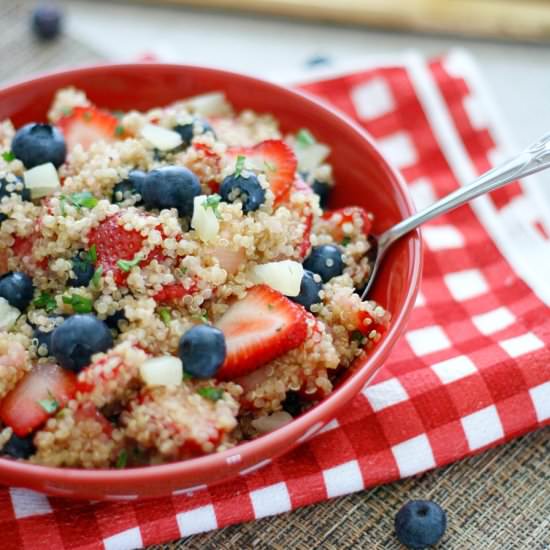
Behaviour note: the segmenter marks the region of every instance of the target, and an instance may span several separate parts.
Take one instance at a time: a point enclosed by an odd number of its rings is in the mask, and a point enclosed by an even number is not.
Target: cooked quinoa
[[[82,91],[70,88],[58,91],[45,124],[33,123],[16,130],[8,120],[0,122],[0,446],[5,456],[44,465],[89,468],[119,468],[175,461],[224,450],[281,425],[330,395],[341,373],[378,343],[390,320],[389,313],[373,301],[362,301],[356,291],[368,280],[371,214],[356,206],[332,211],[322,207],[335,183],[327,159],[331,150],[304,129],[285,136],[272,115],[245,111],[236,114],[221,92],[208,94],[144,112],[109,112],[93,105]]]

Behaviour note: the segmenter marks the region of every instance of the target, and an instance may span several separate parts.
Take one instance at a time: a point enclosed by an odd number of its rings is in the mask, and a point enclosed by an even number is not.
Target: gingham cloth
[[[329,423],[296,450],[256,471],[219,486],[148,502],[87,503],[51,498],[20,488],[0,488],[0,538],[3,550],[46,547],[50,550],[65,548],[123,550],[165,541],[274,514],[436,468],[499,444],[549,423],[550,415],[550,216],[537,183],[513,184],[429,224],[423,231],[426,247],[422,288],[407,332],[373,382],[363,390],[340,417]],[[470,180],[504,154],[503,131],[492,112],[493,106],[468,56],[456,52],[428,63],[412,54],[398,60],[302,85],[305,89],[327,100],[355,118],[375,137],[384,153],[403,173],[419,208]]]

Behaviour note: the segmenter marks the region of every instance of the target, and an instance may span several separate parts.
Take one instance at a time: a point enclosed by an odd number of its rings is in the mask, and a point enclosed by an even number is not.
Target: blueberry
[[[33,297],[34,291],[34,286],[32,280],[27,274],[20,272],[10,272],[0,277],[0,297],[2,297],[12,306],[22,311],[26,310]]]
[[[193,138],[198,135],[204,134],[210,132],[215,136],[214,130],[211,126],[205,119],[200,118],[196,118],[190,122],[186,124],[180,125],[176,125],[173,130],[180,134],[181,137],[185,146],[189,146]]]
[[[322,210],[327,208],[329,199],[332,188],[332,186],[325,182],[317,180],[314,180],[312,186],[313,191],[319,196],[319,203]]]
[[[303,306],[309,311],[311,307],[314,304],[320,303],[321,299],[320,298],[319,293],[323,286],[321,281],[317,282],[314,277],[314,273],[308,270],[304,270],[304,271],[300,287],[300,293],[294,297],[289,297],[291,300]]]
[[[37,7],[32,14],[32,29],[38,38],[45,40],[50,40],[58,36],[61,30],[62,20],[63,14],[59,7],[54,4],[45,4]]]
[[[343,274],[344,264],[342,258],[342,253],[339,247],[327,243],[326,245],[314,246],[310,254],[303,263],[304,268],[315,273],[319,274],[324,282],[328,281],[332,278]]]
[[[447,520],[445,511],[437,504],[431,501],[421,500],[415,500],[407,503],[401,508],[395,518],[395,529],[396,535],[399,541],[406,546],[414,550],[420,550],[437,543],[445,532]]]
[[[33,434],[26,437],[20,437],[15,434],[12,434],[9,440],[6,442],[1,451],[2,454],[10,456],[14,458],[24,459],[28,458],[35,453],[36,449],[33,442]]]
[[[138,170],[133,170],[129,172],[127,179],[124,180],[116,184],[113,189],[112,198],[112,203],[117,203],[130,197],[133,195],[142,193],[142,189],[146,176],[145,172]],[[143,203],[142,198],[134,204],[138,206]]]
[[[50,162],[57,168],[65,161],[66,151],[65,141],[62,133],[54,126],[47,124],[33,123],[29,123],[19,129],[12,140],[11,149],[16,158],[22,161],[26,168],[29,169],[35,166]]]
[[[72,259],[72,270],[76,276],[71,276],[68,281],[68,285],[72,287],[88,286],[95,272],[95,267],[87,258],[83,258],[81,253],[77,253]]]
[[[247,213],[258,209],[265,201],[265,191],[260,184],[257,177],[251,173],[237,175],[235,174],[227,176],[222,182],[220,189],[220,194],[223,200],[227,202],[233,202],[241,199],[243,212]]]
[[[182,361],[184,371],[189,374],[197,378],[209,378],[215,375],[218,370],[222,365],[226,356],[226,346],[224,334],[218,329],[209,325],[205,324],[195,326],[189,330],[180,338],[179,345],[179,356]]]
[[[145,206],[150,209],[177,208],[181,217],[191,217],[193,212],[193,201],[195,197],[201,194],[201,189],[199,180],[195,174],[187,168],[179,166],[167,166],[153,170],[146,175],[141,192]]]
[[[12,194],[16,194],[20,195],[23,200],[30,201],[31,199],[30,192],[25,186],[23,181],[18,177],[14,175],[14,179],[0,178],[0,200],[4,197],[8,197]]]
[[[106,351],[112,347],[113,343],[111,332],[106,324],[93,315],[89,314],[77,314],[70,317],[54,330],[51,339],[51,353],[62,367],[68,370],[79,372],[88,365],[93,354]]]
[[[291,416],[296,417],[301,413],[302,409],[302,400],[299,392],[290,390],[286,392],[284,401],[281,404],[284,411],[288,412]]]
[[[119,322],[123,321],[128,322],[128,320],[125,314],[124,309],[120,309],[113,314],[108,317],[104,321],[110,329],[115,331],[120,332]]]

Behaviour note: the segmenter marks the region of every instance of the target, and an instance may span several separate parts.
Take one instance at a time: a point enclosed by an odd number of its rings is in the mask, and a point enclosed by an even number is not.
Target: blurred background
[[[457,47],[465,49],[474,55],[518,143],[523,145],[550,128],[550,2],[546,0],[207,0],[136,1],[66,0],[43,2],[30,0],[0,0],[1,36],[0,84],[19,79],[33,73],[71,65],[110,60],[118,61],[151,60],[207,65],[245,72],[286,83],[308,80],[321,73],[329,73],[385,60],[408,50],[416,50],[428,56],[436,55]]]

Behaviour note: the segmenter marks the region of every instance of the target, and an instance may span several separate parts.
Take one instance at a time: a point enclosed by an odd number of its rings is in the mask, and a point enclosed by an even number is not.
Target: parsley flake
[[[114,132],[115,134],[115,136],[121,136],[124,134],[125,130],[123,126],[121,125],[117,125]]]
[[[353,341],[362,342],[364,337],[364,335],[358,330],[356,330],[352,332],[351,336],[351,340]]]
[[[77,313],[88,313],[92,312],[93,308],[93,301],[89,298],[75,294],[70,295],[62,297],[63,303],[71,306],[73,310]]]
[[[42,308],[46,310],[47,314],[53,312],[57,307],[57,303],[54,297],[50,294],[48,292],[42,291],[38,297],[33,301],[33,305],[38,308]]]
[[[345,247],[346,246],[351,243],[351,238],[348,236],[346,236],[342,239],[341,244],[341,245]]]
[[[2,153],[2,158],[5,160],[3,161],[9,162],[13,161],[16,158],[13,152],[11,151],[6,151]]]
[[[72,113],[72,108],[66,107],[65,106],[62,110],[63,115],[68,116],[70,116]]]
[[[200,321],[205,324],[210,322],[208,316],[204,314],[195,314],[191,316],[192,318]]]
[[[235,172],[235,176],[239,177],[244,169],[245,165],[246,157],[242,155],[238,155],[236,161]]]
[[[89,250],[87,254],[87,259],[88,259],[90,263],[95,264],[97,260],[97,251],[96,246],[94,243],[91,248]]]
[[[48,392],[48,398],[39,400],[37,402],[44,410],[46,413],[51,414],[55,413],[59,408],[60,406],[55,397],[49,390]]]
[[[222,398],[224,392],[221,389],[213,387],[202,387],[197,389],[197,393],[203,397],[210,400],[215,402]]]
[[[308,129],[302,128],[297,132],[296,137],[297,144],[302,147],[310,146],[316,143],[316,141],[314,137]]]
[[[159,313],[160,317],[164,324],[168,326],[171,320],[171,316],[170,312],[168,308],[160,308]]]
[[[94,197],[92,193],[88,191],[73,193],[69,198],[72,204],[78,209],[84,207],[89,209],[93,209],[98,203],[98,198]]]
[[[117,469],[123,469],[126,467],[128,459],[128,455],[126,450],[122,449],[117,458],[116,464],[115,465]]]
[[[143,260],[142,256],[138,254],[131,260],[125,260],[121,259],[117,261],[117,266],[121,269],[126,272],[128,272],[134,267],[138,265]]]
[[[193,375],[192,375],[189,373],[184,371],[183,374],[182,380],[184,381],[193,379]]]
[[[208,196],[202,204],[203,208],[206,210],[210,207],[214,213],[216,217],[220,217],[219,210],[218,212],[219,205],[221,201],[221,196],[217,194],[213,194]]]
[[[92,113],[89,111],[85,111],[83,114],[83,119],[86,121],[90,121],[92,118]]]
[[[95,288],[99,288],[100,284],[101,277],[103,272],[103,270],[102,266],[99,266],[95,271],[92,277],[91,281],[93,285]]]

